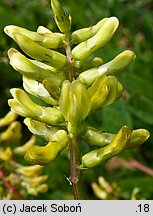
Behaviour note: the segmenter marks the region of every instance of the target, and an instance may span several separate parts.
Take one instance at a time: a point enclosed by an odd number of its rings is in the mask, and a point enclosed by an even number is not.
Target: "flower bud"
[[[103,64],[104,62],[104,60],[102,58],[98,57],[94,57],[92,61],[92,67],[97,67]]]
[[[65,119],[67,121],[71,123],[71,125],[75,126],[80,124],[87,116],[90,110],[90,98],[87,90],[83,84],[79,81],[78,80],[74,81],[71,83],[67,80],[66,82],[65,80],[62,86],[60,98],[59,102],[60,108]]]
[[[37,29],[37,33],[39,33],[39,34],[49,38],[53,37],[52,36],[53,32],[47,28],[43,26],[39,26]],[[56,35],[61,38],[62,41],[66,40],[65,39],[65,34],[60,33],[58,32],[54,32],[54,35]]]
[[[40,174],[42,171],[43,167],[39,165],[26,166],[20,165],[19,165],[16,171],[18,173],[23,175],[27,177],[35,177],[35,176]]]
[[[62,124],[63,122],[63,117],[61,111],[57,108],[47,107],[43,107],[34,103],[30,98],[24,91],[20,89],[15,88],[10,90],[12,95],[13,95],[14,99],[12,99],[8,100],[8,103],[15,112],[24,117],[27,117],[32,118],[36,120],[41,121],[47,124],[51,125],[55,125]]]
[[[17,148],[14,148],[13,152],[16,154],[21,155],[25,155],[26,152],[33,146],[34,146],[34,145],[36,142],[36,137],[35,136],[31,136],[31,137],[26,143],[21,146],[15,147]]]
[[[118,154],[123,151],[127,144],[130,139],[131,135],[131,131],[127,126],[123,126],[116,135],[110,144],[104,147],[105,148],[100,148],[97,154],[98,157],[101,157],[102,161],[104,161]]]
[[[91,86],[97,79],[103,75],[108,73],[108,71],[109,71],[107,67],[102,68],[104,69],[98,70],[98,68],[94,67],[96,68],[91,68],[81,73],[78,78],[81,82],[88,86]]]
[[[107,63],[101,65],[101,66],[93,68],[91,68],[83,72],[79,75],[79,80],[85,84],[89,86],[93,84],[96,80],[98,78],[103,75],[115,74],[120,70],[127,66],[134,60],[136,56],[135,56],[134,52],[130,51],[131,50],[126,50],[115,57],[114,59]]]
[[[142,144],[148,139],[150,135],[149,131],[148,131],[145,129],[136,129],[138,130],[133,130],[131,134],[131,137],[127,145],[127,148],[133,148]]]
[[[0,160],[7,161],[11,159],[13,154],[11,149],[12,148],[8,147],[4,149],[1,149],[0,147]]]
[[[106,84],[108,87],[110,89],[106,99],[103,104],[103,105],[107,106],[105,105],[110,105],[112,103],[121,96],[123,89],[123,87],[121,83],[117,81],[117,78],[113,76],[107,76]]]
[[[60,110],[61,109],[49,107],[43,107],[42,110],[42,114],[41,116],[37,116],[37,118],[35,118],[36,120],[41,121],[47,124],[52,125],[62,125],[64,120],[63,116]]]
[[[84,168],[84,167],[88,168],[92,168],[98,166],[100,164],[101,160],[101,158],[99,157],[97,157],[98,149],[94,149],[96,150],[93,150],[89,152],[84,155],[83,154],[82,161],[82,165],[81,163],[80,168]]]
[[[93,182],[91,186],[95,195],[100,199],[102,200],[106,200],[107,198],[107,192],[95,182]]]
[[[98,183],[100,184],[98,184],[95,182],[91,183],[93,184],[91,185],[94,192],[96,196],[100,199],[109,199],[109,195],[113,192],[113,189],[111,185],[101,176],[98,178]]]
[[[35,96],[40,98],[41,99],[45,102],[51,105],[58,105],[58,101],[51,97],[48,91],[44,88],[43,84],[41,84],[41,83],[34,80],[26,77],[24,75],[23,77],[23,86],[26,91],[31,94]]]
[[[110,144],[104,147],[99,149],[93,150],[89,152],[82,157],[82,165],[79,167],[81,168],[85,167],[90,168],[96,167],[97,166],[109,159],[122,152],[125,148],[129,140],[131,135],[131,131],[130,130],[127,126],[123,126],[116,135]]]
[[[136,57],[135,53],[129,50],[127,50],[123,52],[118,55],[112,60],[105,64],[104,64],[97,69],[100,71],[105,69],[103,68],[108,68],[108,72],[104,73],[108,75],[109,74],[115,74],[115,73],[129,65]]]
[[[60,87],[57,85],[55,85],[55,81],[54,83],[51,79],[44,79],[46,80],[42,80],[44,81],[42,82],[44,87],[49,93],[52,97],[52,99],[53,97],[55,101],[59,100],[60,94]]]
[[[53,127],[49,126],[42,122],[37,121],[29,118],[26,118],[24,121],[25,125],[27,126],[31,133],[32,133],[37,136],[42,138],[47,141],[51,141],[53,136],[59,129],[58,127]]]
[[[103,132],[99,130],[97,130],[94,128],[89,127],[83,138],[87,141],[87,143],[93,146],[100,147],[102,147],[106,145],[110,144],[115,136],[114,134]]]
[[[0,119],[0,127],[6,126],[10,124],[12,122],[16,120],[14,119],[16,119],[18,115],[14,112],[13,111],[9,111],[4,117]]]
[[[36,116],[40,116],[42,114],[42,110],[41,106],[40,106],[33,102],[27,94],[22,90],[18,88],[12,88],[10,91],[12,95],[16,101],[20,106],[24,108],[25,106],[25,109],[29,110],[30,114],[31,112],[33,117],[33,115]]]
[[[16,112],[17,114],[22,116],[25,117],[29,117],[34,118],[35,116],[35,114],[29,110],[22,106],[14,99],[9,99],[8,102],[9,107],[10,106],[12,111]]]
[[[72,42],[73,44],[77,44],[86,40],[94,36],[102,27],[109,18],[105,18],[101,20],[95,25],[87,28],[84,28],[77,30],[72,33]]]
[[[39,26],[37,29],[37,33],[42,34],[40,35],[49,34],[53,32],[47,28],[43,26]]]
[[[101,176],[98,178],[98,182],[101,188],[104,188],[107,193],[111,193],[113,189],[112,188],[111,186],[106,180],[103,176]]]
[[[98,78],[94,83],[88,90],[89,94],[91,98],[91,109],[96,109],[105,105],[108,105],[112,103],[118,98],[121,96],[123,89],[122,84],[118,82],[116,77],[112,76],[102,76]]]
[[[34,188],[32,187],[26,186],[27,192],[32,195],[35,196],[36,196],[40,193],[44,193],[48,191],[48,185],[46,184],[42,184]]]
[[[62,54],[52,50],[45,48],[41,46],[37,43],[33,41],[29,38],[19,33],[14,33],[13,35],[14,39],[19,46],[23,51],[24,52],[32,58],[36,59],[36,60],[44,62],[52,66],[53,67],[57,68],[61,68],[65,66],[66,62],[66,56]]]
[[[55,159],[59,152],[63,150],[63,148],[67,145],[68,141],[68,137],[66,131],[62,130],[58,130],[51,138],[50,136],[50,140],[46,146],[34,146],[30,148],[27,152],[25,156],[25,159],[29,162],[33,164],[46,165],[50,162]]]
[[[45,146],[34,146],[30,148],[27,152],[25,156],[25,160],[29,162],[30,163],[34,164],[43,165],[43,166],[48,164],[50,162],[55,159],[60,150],[60,146],[55,142],[50,142]]]
[[[37,187],[35,189],[37,193],[44,193],[48,191],[48,185],[46,184],[42,184]]]
[[[110,133],[106,133],[99,130],[94,129],[96,128],[91,128],[89,127],[86,132],[83,138],[87,141],[90,145],[98,147],[102,147],[111,143],[115,136],[115,134]],[[125,147],[127,148],[125,149],[132,148],[133,148],[142,144],[148,139],[150,135],[148,131],[144,129],[137,129],[132,131],[131,136],[128,142]]]
[[[66,33],[70,32],[71,26],[71,16],[65,12],[58,0],[51,0],[51,5],[54,15],[55,21],[59,29],[62,33]]]
[[[96,67],[97,67],[103,64],[103,62],[104,62],[102,58],[98,57],[94,57],[93,59],[87,59],[83,61],[72,61],[74,62],[74,66],[75,66],[79,73],[82,73],[82,71],[90,70],[91,68]],[[89,77],[88,79],[90,79]]]
[[[11,66],[16,70],[21,73],[21,74],[33,79],[40,81],[44,79],[49,77],[56,76],[56,73],[51,73],[56,71],[56,69],[43,63],[26,58],[25,56],[15,49],[14,48],[10,48],[8,52],[8,58],[9,56]]]
[[[47,175],[44,175],[40,176],[36,176],[35,178],[35,176],[32,178],[26,177],[22,177],[23,182],[22,183],[23,186],[27,186],[33,188],[34,188],[40,185],[45,181],[47,180],[48,176]]]
[[[0,134],[0,143],[5,143],[10,144],[15,143],[20,140],[22,135],[21,132],[21,124],[19,122],[15,121],[13,122],[12,122],[6,130]]]
[[[9,25],[4,28],[4,32],[9,36],[14,39],[15,39],[14,37],[14,33],[19,33],[31,39],[31,40],[36,42],[42,46],[46,47],[47,48],[57,49],[57,48],[61,46],[62,42],[62,38],[58,35],[51,32],[50,33],[50,37],[46,37],[41,35],[37,32],[30,31],[24,28],[13,25]]]
[[[90,56],[93,53],[98,49],[102,47],[106,44],[107,44],[110,39],[111,39],[115,32],[118,26],[119,22],[117,18],[115,17],[111,17],[106,21],[102,27],[94,36],[83,42],[82,42],[78,45],[72,50],[72,54],[73,58],[79,60],[83,60]]]
[[[101,76],[101,77],[97,79],[93,85],[88,89],[89,94],[91,98],[91,109],[95,110],[96,109],[100,107],[102,107],[102,106],[105,102],[109,93],[110,89],[110,88],[107,84],[107,77],[105,76]]]

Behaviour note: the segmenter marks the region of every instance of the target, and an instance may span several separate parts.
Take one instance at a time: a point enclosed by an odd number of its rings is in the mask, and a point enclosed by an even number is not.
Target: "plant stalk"
[[[11,192],[14,197],[19,200],[23,200],[23,199],[22,195],[18,192],[15,186],[9,182],[8,181],[5,173],[3,169],[2,168],[1,166],[0,168],[0,177],[3,183],[9,192]]]
[[[79,191],[80,187],[80,183],[81,179],[80,178],[81,176],[80,169],[78,169],[78,168],[80,164],[80,160],[79,147],[77,139],[77,137],[74,137],[73,135],[71,136],[70,137],[69,147],[70,151],[70,162],[71,166],[70,171],[70,180],[72,185],[72,189],[74,197],[75,201],[76,200],[80,199],[80,195]]]
[[[80,164],[80,154],[78,140],[77,136],[72,133],[69,130],[69,142],[70,160],[70,180],[74,197],[75,201],[76,200],[80,199],[79,187],[80,181],[80,169],[78,169],[78,168]],[[72,60],[72,56],[70,40],[70,35],[68,32],[65,36],[65,48],[67,59],[67,72],[66,70],[67,77],[71,83],[75,78],[74,67]]]
[[[74,70],[72,62],[72,55],[70,41],[70,36],[68,32],[65,36],[65,48],[67,59],[67,69],[66,73],[69,80],[71,82],[73,81],[75,74],[74,75]]]

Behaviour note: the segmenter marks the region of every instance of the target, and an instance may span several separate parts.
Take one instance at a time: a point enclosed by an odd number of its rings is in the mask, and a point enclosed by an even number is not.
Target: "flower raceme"
[[[21,139],[22,135],[21,127],[21,123],[17,121],[17,119],[18,115],[14,112],[13,111],[9,111],[4,117],[0,119],[0,125],[1,129],[7,126],[7,128],[3,130],[0,134],[0,166],[4,176],[5,174],[6,176],[5,181],[6,182],[2,181],[1,187],[6,187],[8,190],[4,190],[4,195],[2,191],[1,196],[6,196],[7,196],[13,199],[16,198],[17,194],[15,192],[13,193],[9,191],[8,186],[8,185],[12,184],[12,188],[16,188],[17,187],[19,191],[20,191],[23,196],[27,193],[35,196],[48,190],[48,186],[45,182],[49,176],[45,175],[40,174],[42,173],[43,167],[39,165],[25,166],[21,164],[22,163],[18,161],[19,156],[23,156],[28,150],[34,146],[36,142],[36,138],[33,134],[31,137],[26,143],[20,146],[17,145]]]
[[[4,30],[6,34],[12,38],[19,46],[25,55],[13,48],[8,51],[8,55],[11,66],[23,76],[23,84],[24,90],[16,88],[10,89],[13,99],[9,99],[8,103],[13,111],[25,118],[24,122],[32,133],[42,138],[47,142],[46,146],[33,146],[25,153],[25,159],[34,164],[46,165],[51,161],[69,144],[72,139],[80,140],[84,140],[90,145],[97,148],[85,154],[82,158],[82,164],[78,167],[83,168],[85,167],[90,168],[97,166],[126,149],[140,145],[146,141],[149,137],[149,133],[146,129],[130,130],[127,126],[123,126],[116,135],[105,132],[99,131],[95,128],[91,128],[86,122],[86,117],[92,112],[109,105],[121,97],[124,88],[115,75],[129,65],[136,57],[133,51],[129,50],[124,51],[119,54],[113,59],[105,63],[102,58],[93,56],[95,51],[105,46],[111,39],[118,28],[119,22],[116,17],[107,17],[102,19],[94,26],[77,30],[71,33],[71,17],[63,8],[58,0],[52,0],[51,5],[53,10],[55,21],[61,33],[54,33],[45,27],[39,26],[35,32],[13,25],[6,26]],[[40,103],[36,102],[35,98],[39,98]]]

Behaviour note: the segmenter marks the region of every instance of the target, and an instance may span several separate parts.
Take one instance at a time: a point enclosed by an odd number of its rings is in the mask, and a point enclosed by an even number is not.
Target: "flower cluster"
[[[84,139],[89,144],[96,148],[82,156],[82,162],[79,168],[91,168],[97,166],[126,149],[134,147],[143,143],[149,138],[149,132],[144,129],[132,130],[125,126],[122,127],[117,134],[104,133],[93,128],[86,124],[85,125],[86,117],[97,109],[111,104],[122,96],[123,87],[116,77],[117,72],[123,69],[127,66],[135,59],[135,55],[133,51],[127,50],[120,53],[113,59],[105,63],[101,57],[92,57],[96,50],[103,47],[110,41],[117,29],[119,22],[116,17],[108,17],[101,20],[93,26],[77,30],[71,33],[71,27],[72,19],[70,15],[65,12],[58,0],[52,0],[51,4],[54,14],[56,23],[61,33],[54,33],[45,27],[39,26],[35,32],[16,26],[10,25],[5,27],[4,31],[9,36],[18,44],[23,53],[13,48],[8,51],[8,57],[13,68],[22,74],[24,90],[17,88],[10,89],[13,97],[8,102],[12,110],[25,118],[24,122],[32,133],[44,139],[48,143],[44,146],[33,146],[25,152],[25,159],[33,164],[46,165],[51,161],[68,145],[70,140],[75,139]]]
[[[19,199],[23,196],[24,197],[26,193],[36,196],[40,193],[45,193],[48,189],[47,183],[44,183],[48,177],[47,175],[41,175],[43,167],[39,165],[32,165],[28,166],[22,165],[22,162],[19,162],[18,157],[24,155],[28,150],[30,148],[35,145],[36,141],[36,137],[32,136],[26,143],[21,146],[18,145],[22,137],[21,124],[20,122],[16,120],[18,116],[15,112],[9,111],[4,117],[0,119],[0,128],[6,128],[0,134],[0,180],[2,188],[8,189],[5,192],[5,190],[1,193],[6,199],[10,199],[15,198]],[[19,195],[17,191],[21,191],[21,197]]]

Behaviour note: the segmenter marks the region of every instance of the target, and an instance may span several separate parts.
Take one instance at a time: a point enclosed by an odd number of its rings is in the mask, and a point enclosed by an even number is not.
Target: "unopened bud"
[[[52,36],[53,32],[47,28],[43,26],[39,26],[37,29],[37,33],[39,33],[39,34],[49,38],[53,37]],[[62,40],[63,42],[65,39],[65,34],[60,33],[58,32],[54,32],[54,36],[55,35],[59,36]]]
[[[55,34],[51,32],[50,35],[50,37],[46,37],[43,35],[41,35],[37,32],[30,31],[24,28],[12,25],[11,25],[4,27],[4,32],[9,36],[14,39],[15,39],[14,37],[14,33],[19,33],[31,39],[31,40],[36,42],[42,46],[46,47],[47,48],[57,49],[57,48],[61,46],[62,42],[62,38],[58,35]]]
[[[21,126],[20,122],[15,121],[13,122],[12,122],[6,130],[0,134],[0,142],[9,144],[15,143],[20,140],[22,135],[21,132]]]
[[[31,112],[33,117],[33,115],[35,116],[39,116],[43,113],[42,112],[41,106],[40,106],[33,102],[30,98],[25,92],[25,91],[22,90],[18,88],[14,88],[10,90],[11,93],[14,98],[19,105],[24,108],[25,106],[25,109],[29,110],[30,114]]]
[[[59,108],[51,107],[42,107],[42,114],[41,116],[37,116],[37,118],[35,118],[35,119],[43,122],[49,125],[62,125],[64,121],[64,119],[62,113]]]
[[[47,180],[48,176],[47,175],[44,175],[40,176],[35,176],[37,177],[34,176],[33,178],[25,177],[22,178],[23,182],[22,185],[23,185],[34,188],[40,185],[45,181]]]
[[[62,130],[58,130],[50,139],[50,140],[46,146],[36,146],[30,147],[32,148],[28,150],[25,156],[25,159],[29,162],[33,164],[46,165],[50,162],[55,159],[59,152],[63,150],[64,149],[68,142],[68,137],[66,131]]]
[[[77,125],[81,123],[87,116],[90,110],[90,98],[87,90],[83,84],[79,81],[78,80],[74,81],[71,83],[67,80],[66,82],[65,80],[62,86],[60,98],[59,102],[60,108],[65,119],[67,121],[71,123],[71,125]]]
[[[27,177],[33,177],[40,174],[42,171],[43,167],[39,165],[25,166],[19,165],[19,166],[16,171],[22,175],[26,176]]]
[[[33,60],[29,59],[22,54],[17,50],[13,48],[10,48],[8,52],[8,58],[9,56],[11,66],[16,70],[23,75],[24,75],[30,78],[40,81],[42,80],[50,77],[54,75],[51,74],[54,74],[56,77],[56,73],[54,73],[56,70],[56,69],[43,63]]]
[[[11,159],[13,154],[13,153],[10,147],[5,148],[7,149],[0,149],[0,160],[7,161]]]
[[[136,129],[138,130],[133,130],[131,134],[131,137],[127,145],[127,148],[133,148],[142,144],[148,139],[150,135],[149,131],[148,131],[145,129]]]
[[[99,186],[100,184],[101,188],[104,188],[107,193],[111,193],[113,189],[112,188],[111,186],[106,180],[103,176],[101,176],[98,178]]]
[[[25,125],[27,126],[31,133],[37,136],[42,138],[47,141],[51,140],[52,136],[57,132],[58,128],[59,127],[53,127],[46,125],[47,124],[39,121],[33,120],[35,119],[25,118],[24,121]]]
[[[108,73],[108,71],[109,71],[107,67],[105,67],[100,70],[97,69],[99,68],[94,67],[96,68],[92,68],[85,71],[80,74],[78,78],[80,81],[88,86],[91,86],[97,79],[103,75]]]
[[[26,91],[31,94],[35,96],[40,98],[41,99],[45,102],[51,105],[58,105],[58,101],[51,97],[51,96],[48,91],[44,88],[43,84],[40,84],[42,83],[36,81],[36,80],[31,79],[24,76],[23,77],[23,86]]]
[[[35,145],[36,141],[36,137],[35,136],[31,136],[31,137],[26,143],[21,146],[15,147],[17,148],[14,148],[13,152],[16,154],[22,155],[26,155],[25,154],[31,147]]]
[[[116,77],[112,76],[102,76],[98,78],[94,83],[88,90],[89,94],[91,98],[91,107],[92,109],[96,109],[105,105],[108,105],[112,103],[121,96],[123,89],[122,84],[118,82]]]
[[[116,17],[112,17],[107,20],[99,31],[92,37],[76,46],[72,51],[72,54],[73,58],[79,60],[83,60],[90,56],[93,53],[98,49],[102,47],[106,44],[107,44],[110,39],[111,39],[115,32],[118,26],[119,22],[117,18]]]
[[[28,193],[34,196],[36,196],[40,193],[44,193],[48,191],[48,185],[46,184],[42,184],[34,188],[32,187],[26,187]]]
[[[43,26],[39,26],[37,29],[37,32],[42,35],[47,34],[49,34],[53,32],[47,28]]]
[[[93,146],[100,147],[102,147],[106,145],[110,144],[115,136],[114,134],[104,132],[97,130],[94,128],[88,128],[86,134],[85,132],[84,138],[87,142],[89,144]]]
[[[62,33],[66,33],[70,32],[71,26],[71,16],[65,12],[58,0],[51,0],[51,5],[53,10],[55,21],[59,29]]]
[[[108,87],[110,89],[106,99],[103,104],[103,105],[107,106],[105,105],[109,105],[111,104],[122,95],[123,89],[123,87],[121,83],[119,82],[118,81],[116,77],[114,76],[107,76],[106,84]]]
[[[54,99],[56,102],[57,100],[58,98],[59,100],[60,94],[60,87],[57,85],[55,85],[55,81],[54,83],[51,79],[47,79],[43,80],[43,85],[44,87]]]
[[[72,42],[75,44],[77,44],[86,40],[90,38],[95,35],[109,18],[105,18],[101,20],[95,25],[90,27],[84,28],[77,30],[72,33]]]
[[[57,68],[61,68],[65,66],[66,62],[66,56],[58,52],[45,48],[41,46],[37,43],[33,41],[29,38],[19,33],[14,33],[13,35],[16,42],[23,51],[32,58],[36,59],[36,60],[44,62],[52,66],[53,67]]]
[[[123,126],[116,135],[110,144],[104,147],[99,149],[93,150],[89,152],[82,157],[82,165],[79,167],[81,168],[85,167],[90,168],[96,167],[97,166],[109,159],[122,152],[127,144],[129,140],[131,135],[131,131],[130,130],[127,126]]]
[[[89,94],[91,98],[91,109],[95,110],[96,109],[100,107],[102,107],[102,106],[105,102],[110,91],[110,88],[108,84],[107,86],[107,77],[105,76],[101,76],[100,78],[96,80],[94,84],[88,89]]]
[[[10,90],[12,95],[13,95],[14,99],[12,99],[8,100],[8,103],[15,112],[24,117],[27,117],[32,118],[36,120],[41,121],[47,124],[52,125],[57,125],[62,123],[63,121],[63,117],[61,111],[57,108],[47,107],[43,107],[34,103],[30,98],[23,90],[16,88]]]
[[[0,119],[0,127],[6,126],[10,124],[11,122],[15,121],[18,115],[14,112],[13,111],[9,111],[4,117]]]
[[[104,64],[98,68],[98,71],[100,71],[104,69],[104,68],[108,68],[108,72],[104,74],[115,74],[115,73],[129,65],[136,57],[135,53],[129,50],[127,50],[123,52],[118,55],[112,60],[107,63]]]
[[[95,182],[94,181],[91,185],[92,188],[94,193],[99,199],[103,200],[107,199],[107,192],[102,188]]]

